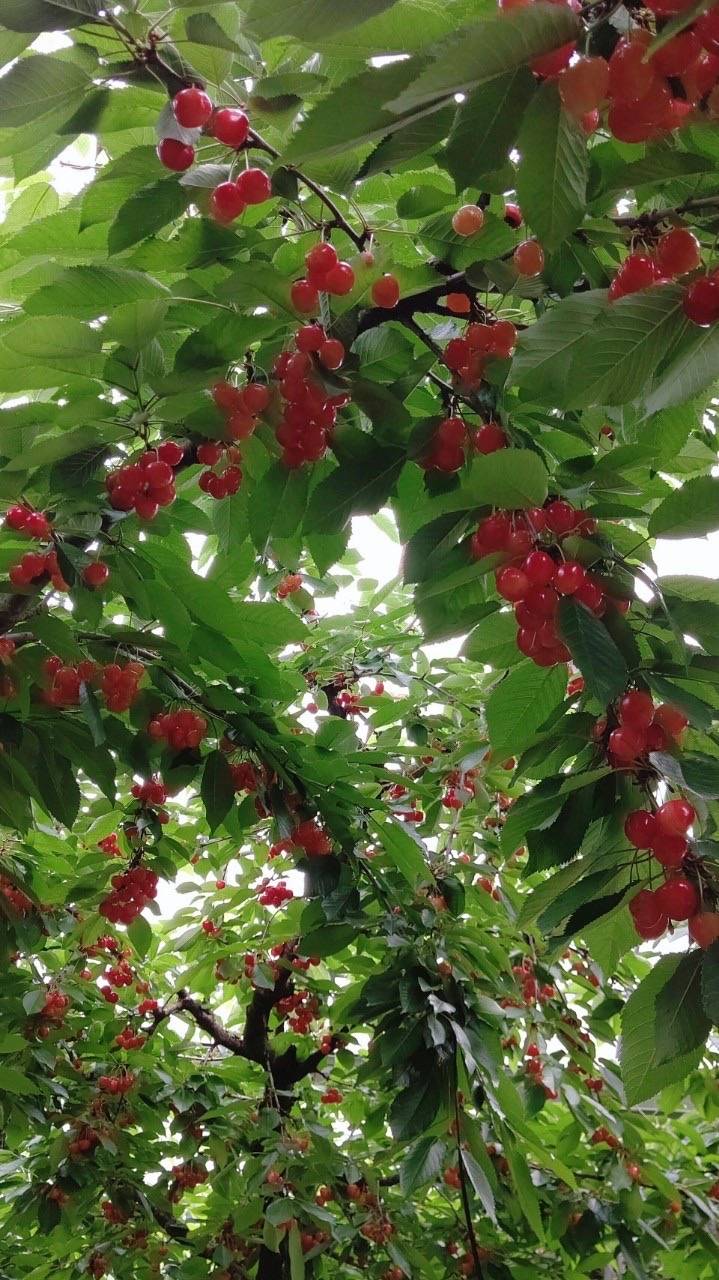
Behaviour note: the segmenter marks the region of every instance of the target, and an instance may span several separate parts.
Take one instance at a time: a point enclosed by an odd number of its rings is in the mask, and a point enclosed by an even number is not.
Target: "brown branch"
[[[456,1136],[461,1197],[464,1217],[475,1268],[475,1280],[483,1280],[485,1274],[483,1269],[477,1240],[472,1217],[467,1184],[467,1177],[462,1155],[460,1117],[458,1091],[456,1087],[456,1064],[455,1066],[455,1076],[454,1103]]]
[[[371,238],[369,230],[365,227],[361,232],[356,232],[334,201],[321,186],[295,166],[287,164],[286,169],[295,175],[300,182],[320,200],[333,216],[333,225],[345,232],[355,245],[358,250],[362,250]],[[256,130],[251,130],[248,146],[265,152],[275,159],[281,159],[281,153],[264,139]]]

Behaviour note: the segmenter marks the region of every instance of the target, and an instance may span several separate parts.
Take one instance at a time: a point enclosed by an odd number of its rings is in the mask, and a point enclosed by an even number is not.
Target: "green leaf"
[[[253,541],[259,552],[263,554],[268,542],[273,538],[292,538],[302,520],[307,504],[309,485],[309,468],[290,470],[280,460],[270,466],[259,482],[253,485],[248,504],[250,529]]]
[[[701,1057],[703,1046],[661,1061],[657,1041],[658,1034],[656,1002],[658,994],[675,973],[681,960],[680,955],[663,956],[631,995],[622,1012],[622,1038],[620,1044],[620,1061],[627,1100],[632,1107],[652,1097],[667,1085],[682,1079],[696,1066]]]
[[[688,480],[668,495],[651,514],[649,521],[649,534],[654,537],[675,538],[700,537],[719,528],[719,476],[700,476]]]
[[[714,1025],[719,1025],[719,942],[715,942],[703,955],[701,978],[702,1001],[704,1013]]]
[[[350,5],[341,5],[332,0],[251,0],[247,13],[247,23],[250,30],[260,41],[291,34],[303,42],[311,44],[313,40],[360,24],[392,7],[396,0],[356,0]]]
[[[477,88],[458,109],[447,143],[443,159],[459,190],[472,186],[479,186],[482,175],[501,168],[515,142],[524,111],[535,94],[536,81],[527,67],[521,66],[500,74]]]
[[[231,771],[226,755],[218,749],[207,755],[204,768],[200,792],[211,833],[221,824],[234,804],[235,790]]]
[[[414,1145],[404,1158],[400,1166],[400,1187],[403,1195],[407,1196],[436,1178],[442,1168],[445,1150],[445,1144],[442,1140],[429,1137],[422,1137]]]
[[[327,924],[302,936],[302,945],[305,952],[309,955],[316,955],[322,957],[334,955],[344,950],[354,940],[358,933],[357,929],[349,924]]]
[[[527,1221],[537,1237],[540,1241],[544,1241],[544,1232],[537,1193],[532,1182],[530,1170],[524,1155],[519,1149],[517,1144],[509,1139],[508,1134],[505,1143],[505,1154],[509,1164],[510,1172],[519,1204]]]
[[[567,9],[538,2],[527,10],[506,12],[499,18],[493,17],[461,28],[435,48],[433,61],[430,66],[413,77],[407,88],[386,105],[398,114],[458,92],[467,93],[503,74],[525,66],[535,57],[577,38],[580,30],[576,16]]]
[[[96,695],[93,690],[83,683],[80,688],[80,703],[83,714],[92,736],[93,744],[97,747],[102,745],[106,740],[105,728],[101,717],[100,710]]]
[[[410,1085],[396,1094],[389,1109],[389,1122],[393,1137],[398,1141],[404,1141],[421,1133],[431,1125],[437,1113],[441,1094],[441,1080],[438,1072],[431,1072],[413,1080]]]
[[[11,1067],[0,1065],[0,1092],[10,1093],[19,1096],[27,1096],[37,1093],[38,1089],[34,1082],[21,1072]]]
[[[55,752],[48,740],[41,743],[41,759],[36,781],[43,802],[52,816],[69,829],[73,826],[79,810],[81,799],[80,791],[70,761]]]
[[[652,753],[651,759],[660,772],[676,784],[687,789],[704,798],[719,798],[719,758],[695,753],[691,754],[683,753],[678,757],[663,753]]]
[[[566,671],[561,664],[551,668],[540,667],[527,659],[509,672],[492,691],[486,703],[487,728],[494,757],[498,760],[525,747],[540,727],[564,700],[566,691]]]
[[[191,199],[191,192],[174,178],[159,180],[132,194],[118,210],[108,232],[108,250],[111,255],[119,253],[158,231],[181,216]]]
[[[288,1240],[288,1248],[290,1267],[290,1280],[305,1280],[305,1264],[299,1228],[295,1221],[290,1229]]]
[[[473,1188],[488,1216],[496,1223],[496,1209],[493,1191],[486,1174],[470,1151],[463,1148],[461,1152],[461,1160],[468,1175]]]
[[[376,835],[383,851],[408,882],[414,887],[428,880],[429,872],[423,844],[411,834],[401,822],[390,816],[383,818],[371,813],[367,817],[368,826]]]
[[[144,273],[101,265],[86,266],[80,265],[61,272],[52,283],[44,286],[32,293],[23,305],[27,315],[73,315],[81,319],[92,319],[107,312],[114,306],[136,301],[169,297],[169,290],[157,280]]]
[[[361,449],[317,485],[311,496],[305,519],[305,530],[310,533],[327,533],[340,531],[353,514],[373,514],[383,506],[392,490],[404,463],[404,455],[394,448],[382,448],[369,436],[364,436]]]
[[[586,342],[586,334],[600,323],[608,308],[606,291],[593,290],[568,297],[546,311],[536,322],[520,332],[516,352],[509,374],[509,384],[521,387],[544,403],[555,405],[564,400],[566,384],[575,349]]]
[[[60,113],[66,110],[85,90],[91,83],[86,73],[73,63],[46,55],[30,55],[19,60],[0,79],[0,128],[17,127],[35,120],[51,112]]]
[[[702,972],[703,952],[697,948],[681,956],[674,972],[656,995],[656,1063],[661,1065],[704,1045],[711,1025],[704,1011],[702,999]]]
[[[143,915],[138,915],[128,927],[128,936],[136,953],[143,959],[147,955],[151,947],[153,935],[151,927],[149,923]]]
[[[521,157],[516,180],[517,192],[525,219],[545,248],[551,251],[557,248],[581,222],[585,213],[588,170],[588,155],[586,135],[575,118],[563,110],[556,84],[549,80],[542,87],[525,114],[517,141]]]
[[[543,504],[547,496],[548,486],[547,472],[540,456],[532,450],[512,449],[499,450],[476,462],[467,480],[463,482],[459,496],[467,499],[467,505],[490,505],[508,509],[526,509]]]
[[[601,702],[606,705],[627,687],[628,671],[624,658],[602,622],[583,605],[568,597],[560,601],[558,614],[559,632],[584,678],[587,690]]]
[[[14,389],[25,390],[48,386],[52,372],[81,373],[85,376],[100,376],[105,362],[101,354],[101,338],[99,333],[73,318],[54,317],[34,317],[3,325],[0,331],[0,377],[5,391]],[[34,451],[31,457],[19,462],[20,469],[24,469],[37,456]],[[66,456],[62,449],[54,453],[53,458]]]

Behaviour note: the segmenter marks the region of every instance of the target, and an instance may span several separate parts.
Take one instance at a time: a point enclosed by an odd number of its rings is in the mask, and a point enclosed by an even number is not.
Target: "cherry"
[[[609,736],[608,747],[611,757],[618,763],[628,763],[633,761],[645,751],[645,739],[628,727],[622,727],[612,731]]]
[[[683,299],[683,309],[685,314],[690,321],[698,326],[707,327],[719,321],[719,280],[712,276],[704,276],[693,282],[688,286]]]
[[[677,708],[669,704],[661,704],[655,709],[654,724],[659,725],[669,739],[677,739],[688,725],[688,718]]]
[[[557,83],[560,96],[565,109],[578,118],[599,107],[606,98],[609,75],[609,66],[603,57],[583,57],[563,70],[559,76]]]
[[[556,565],[552,557],[542,550],[533,550],[527,557],[522,566],[523,570],[531,585],[541,587],[547,586],[551,583],[555,573]]]
[[[570,504],[561,500],[554,500],[548,504],[544,510],[546,525],[551,531],[560,536],[569,532],[574,528],[576,521],[576,511]]]
[[[556,591],[563,595],[572,595],[583,585],[586,579],[586,572],[581,564],[575,561],[565,561],[557,566],[552,583]]]
[[[316,287],[306,279],[300,279],[292,284],[290,292],[291,301],[295,310],[304,314],[315,313],[319,306],[319,296]]]
[[[700,265],[701,257],[699,241],[688,228],[677,227],[664,234],[660,239],[655,250],[656,261],[663,274],[673,277],[679,276],[694,270]]]
[[[657,81],[640,99],[631,102],[616,100],[611,103],[608,114],[609,129],[618,140],[628,142],[642,142],[657,138],[677,124],[673,114],[673,102],[669,90],[664,82]]]
[[[246,204],[236,183],[231,181],[227,181],[218,185],[212,192],[210,198],[210,211],[218,221],[227,223],[233,220],[245,211]]]
[[[20,531],[24,529],[31,514],[28,508],[20,505],[16,505],[8,509],[5,515],[5,520],[6,526],[14,531]]]
[[[587,576],[575,594],[575,599],[584,605],[594,613],[600,614],[604,611],[605,603],[605,596],[600,586]]]
[[[640,291],[657,283],[661,277],[661,271],[653,258],[646,254],[632,253],[624,260],[612,282],[608,294],[609,300],[613,301],[622,296]]]
[[[684,72],[697,60],[701,52],[701,42],[695,30],[689,29],[680,32],[676,35],[662,47],[652,54],[650,64],[665,77],[679,76]]]
[[[475,235],[482,229],[485,219],[483,210],[476,205],[468,204],[460,207],[454,214],[452,218],[452,226],[455,233],[460,236],[467,237]]]
[[[533,59],[530,63],[531,68],[534,73],[544,78],[551,78],[557,76],[569,63],[576,49],[576,43],[570,42],[551,52]]]
[[[506,550],[512,554],[512,556],[517,558],[525,556],[531,551],[534,542],[533,537],[529,530],[520,528],[515,528],[510,532],[506,545]]]
[[[44,540],[50,537],[52,531],[50,523],[45,515],[41,512],[35,511],[31,511],[27,515],[24,525],[23,531],[29,538],[40,540]]]
[[[355,272],[349,263],[339,260],[327,273],[325,279],[325,288],[328,293],[338,296],[344,296],[351,291],[355,283]]]
[[[516,326],[511,322],[506,320],[499,320],[489,330],[489,353],[500,358],[509,358],[512,354],[516,345],[517,333]]]
[[[654,705],[650,694],[639,690],[634,690],[624,695],[620,700],[618,706],[618,716],[621,724],[638,731],[645,731],[652,722],[654,715]]]
[[[272,194],[272,186],[270,177],[260,168],[248,168],[239,174],[236,181],[236,185],[241,198],[246,204],[253,205],[262,203],[270,198]]]
[[[590,136],[598,129],[600,121],[600,114],[598,108],[591,111],[584,113],[579,120],[580,125],[585,135]]]
[[[345,350],[344,346],[340,340],[332,338],[327,338],[321,345],[318,352],[318,358],[321,364],[328,370],[337,370],[342,364],[345,357]]]
[[[172,102],[172,109],[178,123],[184,128],[194,128],[204,126],[212,116],[213,105],[208,95],[200,87],[193,86],[182,90],[175,95]]]
[[[271,400],[271,394],[270,389],[266,384],[258,382],[251,382],[246,385],[242,392],[242,397],[244,406],[250,414],[260,414],[266,410]]]
[[[496,583],[499,594],[505,599],[511,602],[517,602],[524,599],[530,587],[530,581],[522,569],[512,566],[508,566],[498,571],[496,578]]]
[[[182,461],[184,457],[184,449],[179,443],[171,440],[167,440],[159,444],[157,450],[159,458],[173,467],[178,466]]]
[[[504,219],[507,224],[512,227],[517,228],[522,224],[523,218],[520,206],[515,203],[509,202],[505,204],[504,215]]]
[[[471,309],[471,300],[467,294],[459,292],[451,292],[446,295],[445,304],[448,310],[457,315],[466,315],[470,313]]]
[[[223,448],[219,443],[208,441],[202,443],[198,446],[196,451],[197,461],[205,466],[213,466],[222,458]]]
[[[241,147],[247,139],[249,131],[249,121],[247,115],[240,109],[226,107],[218,110],[214,113],[211,123],[212,132],[215,138],[226,145],[236,148]]]
[[[629,901],[629,909],[635,922],[638,926],[651,925],[664,915],[666,920],[666,914],[658,904],[656,893],[647,889],[642,889]]]
[[[159,160],[165,168],[177,172],[183,172],[190,168],[195,158],[195,149],[191,144],[182,142],[176,139],[167,137],[161,140],[156,149]]]
[[[652,92],[657,83],[657,76],[652,62],[644,60],[652,36],[646,31],[637,31],[631,35],[619,40],[609,60],[608,69],[608,91],[611,98],[626,103],[636,102]]]
[[[91,588],[97,588],[103,585],[109,577],[110,571],[108,565],[100,561],[96,561],[86,566],[83,570],[83,580],[86,585]]]
[[[498,512],[493,515],[484,519],[480,525],[475,535],[478,544],[481,548],[481,556],[491,551],[505,550],[507,539],[511,530],[510,518],[506,513]]]
[[[400,297],[400,287],[397,278],[392,274],[386,274],[372,284],[371,293],[373,302],[379,307],[389,309],[396,307]]]
[[[533,278],[540,275],[544,267],[544,253],[540,244],[535,239],[528,239],[519,244],[513,254],[514,265],[519,275],[528,278]]]
[[[525,603],[532,613],[539,615],[545,619],[553,617],[556,611],[559,597],[551,587],[531,586],[525,597]]]
[[[463,338],[452,338],[447,344],[443,353],[443,360],[448,369],[454,372],[458,372],[466,366],[470,356],[470,349],[468,341]]]
[[[656,858],[664,867],[674,869],[681,865],[689,849],[688,842],[684,836],[670,834],[657,830],[652,841],[652,852]]]
[[[694,30],[702,46],[710,53],[719,54],[719,14],[714,8],[699,17],[694,25]]]
[[[704,911],[692,916],[688,922],[688,931],[691,938],[703,949],[707,949],[719,939],[719,913],[711,911]]]
[[[684,799],[677,798],[668,801],[659,807],[656,814],[657,826],[663,833],[685,835],[696,819],[696,812],[693,806]]]
[[[719,75],[719,56],[714,53],[705,52],[681,75],[682,82],[690,103],[696,104],[712,90]]]
[[[312,247],[305,256],[305,263],[310,279],[314,276],[324,276],[339,263],[338,255],[333,245],[326,241],[322,241]]]
[[[696,914],[699,903],[699,895],[695,884],[684,876],[678,875],[670,878],[656,891],[655,896],[658,906],[669,918],[677,921],[686,920],[691,916]]]
[[[656,832],[656,826],[654,814],[644,810],[635,810],[628,815],[624,825],[624,832],[630,844],[639,849],[650,849]]]
[[[507,437],[499,424],[491,422],[485,424],[474,434],[473,443],[476,452],[486,455],[507,447],[508,443]]]

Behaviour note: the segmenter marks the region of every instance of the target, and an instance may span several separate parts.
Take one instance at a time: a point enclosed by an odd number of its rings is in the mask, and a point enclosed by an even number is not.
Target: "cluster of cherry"
[[[288,1016],[289,1028],[299,1034],[306,1034],[309,1030],[312,1023],[318,1016],[320,1004],[319,999],[307,990],[301,990],[281,999],[276,1006],[277,1012],[283,1017]]]
[[[249,135],[249,119],[243,110],[233,107],[215,108],[209,96],[199,86],[191,86],[177,93],[172,102],[173,113],[178,125],[184,130],[204,130],[218,142],[236,151],[247,143]],[[224,181],[214,188],[210,197],[210,211],[218,222],[228,223],[237,218],[248,205],[263,203],[272,195],[270,179],[262,169],[248,167],[234,180]],[[195,159],[195,145],[169,136],[161,139],[157,149],[158,158],[165,167],[175,172],[183,172],[190,168]]]
[[[283,449],[282,460],[287,467],[295,469],[307,462],[317,461],[323,456],[330,441],[336,420],[337,410],[349,402],[349,394],[330,395],[316,376],[317,368],[312,358],[315,353],[326,369],[339,369],[345,354],[343,344],[337,339],[326,337],[324,329],[316,322],[301,327],[295,334],[296,351],[283,351],[274,362],[273,373],[278,380],[279,390],[283,403],[281,419],[275,430],[276,439]]]
[[[332,852],[332,842],[327,833],[316,819],[308,819],[298,823],[292,832],[290,838],[293,845],[304,850],[310,856],[329,856]]]
[[[496,571],[497,592],[514,606],[518,626],[517,647],[541,667],[569,661],[571,656],[556,631],[556,618],[560,597],[570,595],[598,616],[605,612],[609,598],[600,582],[577,561],[563,558],[560,541],[569,534],[590,535],[596,531],[596,522],[565,501],[553,499],[542,508],[534,508],[527,511],[498,511],[481,522],[471,540],[471,553],[476,560],[503,551],[512,561]],[[612,602],[622,609],[624,602]]]
[[[331,1235],[325,1231],[320,1230],[315,1232],[303,1231],[300,1234],[300,1245],[303,1254],[308,1254],[314,1249],[322,1246],[330,1241]]]
[[[281,907],[285,902],[293,899],[294,895],[293,891],[287,887],[286,883],[281,879],[273,883],[267,879],[260,880],[260,892],[258,896],[258,902],[264,906]]]
[[[134,1032],[130,1026],[126,1026],[115,1038],[115,1044],[120,1048],[127,1051],[141,1049],[147,1041],[144,1035]]]
[[[607,751],[610,762],[616,766],[629,766],[646,757],[649,752],[660,752],[679,743],[688,720],[684,713],[670,704],[661,704],[656,707],[650,694],[643,690],[631,690],[620,699],[616,707],[617,727],[610,732],[607,741]],[[600,736],[606,732],[607,722],[604,717],[597,723],[596,730]]]
[[[448,773],[445,779],[445,790],[442,796],[442,803],[444,807],[454,810],[460,810],[475,795],[475,780],[478,774],[479,770],[475,768],[471,768],[465,771],[459,770],[453,770]]]
[[[250,761],[240,761],[238,762],[230,762],[229,767],[235,791],[246,791],[251,793],[258,790],[260,783],[255,767]]]
[[[71,1003],[70,999],[67,995],[56,989],[51,989],[46,995],[44,1004],[41,1010],[41,1016],[46,1019],[57,1023],[61,1023]]]
[[[136,1081],[136,1076],[131,1072],[122,1072],[121,1074],[115,1075],[101,1075],[98,1080],[98,1086],[100,1091],[114,1095],[124,1095],[134,1088]]]
[[[327,1104],[340,1104],[343,1100],[343,1095],[336,1087],[331,1087],[323,1092],[320,1097],[320,1102]]]
[[[604,1126],[600,1126],[591,1134],[590,1141],[592,1145],[598,1145],[603,1144],[615,1150],[621,1148],[621,1141]]]
[[[434,430],[428,448],[417,460],[420,466],[425,470],[438,470],[448,474],[458,471],[465,462],[465,451],[469,445],[470,451],[486,455],[508,446],[508,439],[500,424],[490,421],[478,429],[471,429],[459,415],[453,415],[443,419]],[[452,342],[463,342],[463,339],[453,339]]]
[[[101,1205],[101,1210],[104,1217],[109,1224],[114,1225],[125,1225],[129,1219],[129,1215],[122,1209],[110,1201],[104,1201]]]
[[[65,591],[69,589],[60,569],[56,550],[52,548],[44,552],[27,552],[21,557],[20,561],[10,567],[8,577],[12,585],[16,587],[25,587],[49,576],[51,584],[56,591]]]
[[[28,914],[32,909],[32,901],[25,893],[16,886],[4,875],[0,875],[0,894],[5,900],[18,914],[23,915]]]
[[[472,321],[466,327],[462,336],[451,338],[443,349],[442,361],[453,375],[456,386],[466,391],[476,389],[482,379],[487,363],[494,359],[507,359],[511,357],[516,346],[517,330],[512,322],[500,319],[490,323]],[[485,433],[482,437],[478,433],[472,437],[472,444],[477,451],[485,453],[495,451],[489,446],[493,433]],[[498,443],[495,448],[505,446]]]
[[[8,509],[5,516],[5,524],[7,528],[15,532],[19,532],[32,539],[40,541],[46,541],[50,539],[53,531],[51,522],[45,514],[25,505],[15,505]]]
[[[134,509],[137,515],[145,521],[151,521],[156,517],[160,508],[171,505],[176,497],[174,468],[183,460],[184,450],[180,444],[172,440],[161,442],[156,448],[147,449],[136,458],[130,460],[106,477],[105,483],[111,505],[114,509],[127,512]]]
[[[283,599],[290,595],[295,593],[301,589],[302,585],[302,576],[298,573],[293,573],[285,576],[277,586],[276,593],[278,599]]]
[[[97,842],[97,846],[107,857],[123,857],[123,852],[119,845],[117,833],[112,833]]]
[[[131,789],[132,796],[140,802],[141,808],[162,806],[166,801],[168,796],[167,788],[159,775],[153,775],[149,780],[140,784],[134,784]]]
[[[131,924],[140,914],[146,905],[157,896],[158,877],[156,873],[141,866],[136,866],[111,878],[112,892],[101,901],[99,908],[100,914],[113,923]]]
[[[184,1191],[205,1183],[208,1178],[208,1172],[206,1168],[191,1162],[186,1162],[172,1169],[172,1177],[169,1192],[169,1198],[172,1203],[177,1203],[181,1198]]]
[[[335,296],[345,296],[354,288],[356,278],[354,270],[350,263],[339,259],[336,249],[329,241],[321,241],[310,249],[305,257],[306,275],[293,283],[290,295],[293,307],[301,314],[316,314],[319,309],[319,294],[323,293]],[[366,265],[371,265],[374,260],[373,255],[369,254],[365,258]],[[395,305],[399,297],[398,285],[395,302],[387,302],[380,305]]]
[[[197,749],[207,734],[208,724],[204,716],[186,707],[154,716],[148,724],[148,735],[155,740],[164,739],[172,750]]]
[[[153,1013],[157,1011],[159,1007],[159,1002],[155,999],[145,999],[138,1004],[137,1012],[140,1016],[144,1016],[149,1013]]]
[[[50,576],[53,586],[58,590],[67,590],[68,586],[60,572],[56,550],[51,547],[45,553],[33,552],[26,553],[17,564],[11,567],[8,577],[14,586],[26,586],[46,575]],[[45,514],[24,505],[15,505],[6,511],[5,524],[7,528],[39,541],[49,541],[53,534],[52,524]],[[98,560],[85,566],[82,576],[86,587],[97,588],[104,584],[109,576],[109,567]]]
[[[719,70],[719,16],[712,10],[678,33],[657,50],[648,54],[653,37],[649,31],[637,28],[619,39],[608,61],[601,57],[581,57],[569,65],[576,46],[570,43],[548,56],[556,61],[551,74],[558,75],[558,87],[565,109],[578,119],[587,133],[591,133],[599,126],[600,110],[608,101],[607,125],[611,134],[622,142],[644,142],[656,140],[689,122],[697,108],[708,95],[707,112],[713,119],[719,107],[719,95],[716,89]],[[653,0],[646,6],[662,17],[689,7],[682,3]],[[678,80],[682,94],[675,92]]]
[[[42,693],[43,700],[49,705],[59,707],[79,706],[82,684],[97,684],[104,698],[108,710],[119,713],[126,711],[132,706],[138,694],[140,682],[145,674],[145,668],[142,663],[129,659],[124,666],[114,663],[103,665],[88,659],[82,660],[75,666],[64,663],[59,657],[52,655],[43,661],[43,672],[52,682]]]
[[[81,1125],[77,1132],[77,1136],[69,1142],[68,1149],[70,1155],[75,1156],[90,1156],[100,1141],[100,1137],[97,1131],[89,1125]]]
[[[198,482],[200,489],[214,499],[219,500],[237,493],[242,482],[243,474],[240,466],[241,454],[237,446],[213,440],[204,442],[197,446],[196,455],[197,461],[208,469],[200,474]],[[221,471],[212,470],[224,457],[226,464]]]
[[[120,952],[120,956],[115,965],[107,968],[104,974],[104,978],[113,986],[119,988],[131,986],[134,980],[134,973],[124,954]]]

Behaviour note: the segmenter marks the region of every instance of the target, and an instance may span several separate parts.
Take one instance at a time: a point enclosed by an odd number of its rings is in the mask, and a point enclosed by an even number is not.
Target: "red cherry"
[[[471,309],[471,300],[467,294],[459,292],[451,292],[446,295],[445,304],[448,310],[457,315],[466,315],[470,313]]]
[[[650,694],[639,690],[635,690],[623,695],[618,705],[618,716],[621,724],[640,732],[646,730],[652,722],[654,715],[654,705]]]
[[[248,168],[239,174],[236,181],[236,185],[242,199],[246,204],[253,205],[262,203],[270,198],[272,194],[272,186],[270,177],[260,168]]]
[[[696,914],[699,903],[699,895],[695,884],[684,876],[678,875],[670,878],[656,891],[655,896],[658,906],[669,918],[678,921],[687,919]]]
[[[85,566],[83,570],[83,579],[86,585],[91,588],[97,588],[103,585],[109,577],[110,571],[108,565],[102,562],[98,561]]]
[[[522,566],[524,572],[532,586],[545,587],[552,581],[556,568],[555,561],[546,552],[539,550],[533,550],[527,557]]]
[[[176,94],[172,102],[172,108],[176,119],[183,128],[194,128],[204,126],[211,117],[213,110],[213,105],[208,95],[200,87],[193,86],[182,90]]]
[[[525,603],[532,613],[539,615],[545,619],[553,617],[556,611],[559,598],[556,592],[550,587],[531,586],[525,597]]]
[[[612,282],[609,291],[609,300],[613,301],[620,297],[643,290],[658,283],[661,278],[661,272],[655,260],[647,254],[631,253],[623,262]]]
[[[328,293],[338,296],[344,296],[351,291],[355,283],[355,273],[349,263],[340,261],[327,272],[325,279],[325,288]]]
[[[547,528],[559,536],[563,535],[569,532],[575,527],[577,514],[571,504],[561,500],[554,500],[545,507],[544,514]]]
[[[586,579],[586,572],[582,565],[575,561],[565,561],[557,566],[552,584],[556,591],[563,595],[572,595],[581,588]]]
[[[586,579],[575,594],[575,599],[583,604],[593,612],[599,614],[604,611],[605,601],[605,596],[600,586],[588,577],[584,577]]]
[[[340,340],[332,338],[328,338],[321,345],[318,352],[318,358],[321,364],[328,370],[335,370],[341,367],[345,357],[345,348]]]
[[[291,287],[290,294],[292,304],[295,310],[303,314],[315,313],[319,307],[319,296],[316,287],[306,279],[301,279],[294,282]]]
[[[242,391],[225,380],[214,383],[211,392],[214,402],[221,411],[228,414],[242,410],[244,405]]]
[[[396,308],[400,297],[400,287],[397,278],[392,274],[386,274],[373,283],[371,291],[372,298],[376,306],[387,309]]]
[[[233,108],[221,108],[215,112],[212,118],[212,132],[215,138],[226,145],[236,148],[241,147],[247,139],[249,131],[249,121],[247,115],[239,109]]]
[[[687,801],[679,797],[668,801],[659,807],[656,813],[656,821],[658,827],[663,833],[685,835],[696,820],[696,812],[693,806]]]
[[[323,327],[319,324],[309,324],[301,327],[295,334],[295,344],[299,352],[306,353],[314,353],[318,352],[326,337]]]
[[[476,205],[468,204],[459,208],[452,217],[452,225],[454,233],[465,238],[476,234],[482,229],[485,219],[483,210]]]
[[[148,496],[143,495],[139,495],[136,499],[134,504],[137,515],[143,520],[150,521],[156,517],[159,509],[159,504],[153,499]]]
[[[629,909],[635,922],[639,926],[652,925],[662,917],[666,919],[666,915],[657,902],[656,892],[646,889],[642,889],[629,901]]]
[[[637,810],[630,813],[625,821],[624,828],[625,835],[631,844],[638,849],[647,849],[651,847],[656,831],[656,826],[654,814],[644,810]]]
[[[576,43],[570,42],[551,52],[533,59],[530,63],[531,68],[534,73],[544,78],[552,78],[558,75],[569,63],[576,49]]]
[[[333,245],[326,241],[321,241],[310,249],[305,257],[305,264],[309,275],[324,276],[339,263],[338,255]]]
[[[627,727],[622,727],[612,731],[609,736],[608,745],[610,756],[618,763],[622,764],[631,762],[644,753],[646,747],[644,736],[637,733]]]
[[[690,918],[688,922],[688,931],[691,938],[703,949],[708,949],[713,943],[719,939],[719,913],[708,911],[698,913]]]
[[[533,278],[540,275],[544,268],[545,259],[543,250],[540,244],[535,239],[529,239],[522,242],[515,250],[513,256],[514,265],[519,275],[528,278]]]
[[[493,421],[485,424],[474,434],[473,441],[474,448],[479,454],[487,455],[508,446],[508,440],[501,426]]]
[[[719,54],[719,15],[714,8],[699,17],[694,26],[694,30],[704,48],[711,53]]]
[[[517,335],[517,328],[512,322],[505,320],[499,320],[489,329],[489,352],[499,358],[509,358],[512,354],[516,345]]]
[[[626,103],[635,102],[649,94],[657,83],[656,71],[651,62],[644,60],[651,37],[647,31],[636,31],[632,36],[620,38],[609,60],[608,73],[608,93],[611,98]]]
[[[704,276],[693,282],[687,287],[683,300],[683,309],[685,314],[690,321],[698,326],[707,327],[719,321],[719,280],[711,276]]]
[[[266,384],[258,382],[252,382],[247,384],[243,390],[242,395],[244,406],[250,414],[261,414],[268,407],[271,397],[271,393],[269,388]]]
[[[184,449],[179,443],[171,440],[161,442],[157,450],[159,459],[169,464],[172,468],[178,466],[182,461],[184,457]]]
[[[651,56],[650,63],[660,74],[666,77],[679,76],[684,72],[697,60],[701,52],[701,43],[695,30],[688,29],[680,32]]]
[[[504,219],[507,224],[514,228],[518,228],[522,223],[523,218],[520,206],[515,203],[509,202],[505,204],[504,215]]]
[[[210,198],[210,211],[218,221],[226,223],[231,221],[238,217],[246,209],[246,202],[243,198],[236,182],[227,181],[218,185],[212,192]]]
[[[660,726],[669,739],[677,739],[688,725],[688,718],[677,708],[669,704],[661,704],[655,709],[654,724]]]
[[[523,600],[529,589],[530,583],[528,578],[522,569],[512,566],[508,566],[498,571],[496,578],[496,583],[499,594],[505,599],[513,603]]]
[[[197,460],[201,465],[212,467],[219,461],[222,456],[223,450],[222,446],[215,442],[207,441],[200,444],[197,448],[196,453]]]
[[[482,521],[477,531],[477,537],[485,549],[483,553],[504,549],[511,530],[511,525],[509,516],[501,511]]]
[[[669,834],[656,830],[651,847],[655,857],[664,867],[674,869],[680,867],[689,849],[688,842],[684,836]]]
[[[607,61],[601,57],[582,57],[562,71],[557,80],[557,85],[562,102],[566,110],[577,118],[599,107],[606,99],[609,74]]]
[[[185,143],[173,138],[163,138],[155,149],[159,159],[165,168],[177,172],[183,172],[190,168],[194,161],[195,155],[195,149],[191,144]]]

